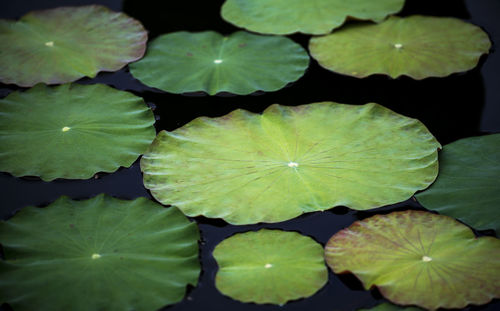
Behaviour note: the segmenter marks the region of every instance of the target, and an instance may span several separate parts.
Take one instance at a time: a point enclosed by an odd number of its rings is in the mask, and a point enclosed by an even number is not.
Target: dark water
[[[500,54],[497,50],[500,42],[500,0],[444,0],[434,1],[408,0],[401,15],[422,14],[440,16],[453,16],[468,20],[484,28],[489,34],[494,44],[490,56],[483,57],[478,68],[463,74],[456,74],[444,79],[430,78],[419,82],[406,78],[394,80],[383,77],[357,79],[335,74],[320,68],[314,60],[302,79],[277,92],[252,94],[248,96],[205,96],[201,94],[179,95],[158,92],[143,85],[132,77],[126,69],[113,73],[102,73],[95,79],[81,79],[79,83],[105,83],[143,97],[155,110],[157,130],[172,130],[199,116],[221,116],[237,108],[260,112],[273,103],[297,105],[320,101],[333,101],[350,104],[379,103],[399,113],[421,120],[443,145],[461,138],[483,134],[500,132]],[[330,272],[328,284],[311,298],[291,302],[283,306],[244,304],[223,296],[214,287],[216,264],[210,254],[217,243],[235,233],[267,227],[298,231],[314,238],[324,245],[330,236],[358,219],[363,219],[376,213],[408,209],[422,209],[415,201],[409,201],[368,212],[354,212],[340,206],[329,211],[309,214],[282,223],[244,226],[231,226],[220,220],[196,218],[202,233],[201,256],[203,270],[198,287],[191,289],[181,303],[165,308],[172,311],[189,310],[353,310],[374,305],[384,301],[376,290],[365,291],[353,275],[337,276]],[[238,30],[218,17],[222,0],[186,0],[176,1],[146,0],[53,0],[49,1],[31,0],[3,1],[0,5],[0,17],[14,19],[31,10],[55,7],[65,5],[103,4],[115,10],[122,10],[141,21],[149,31],[151,39],[161,34],[181,30],[197,31],[213,29],[226,35]],[[100,174],[98,179],[79,181],[58,180],[49,183],[33,178],[16,178],[0,172],[0,217],[6,219],[23,207],[29,205],[44,206],[63,195],[79,199],[88,198],[103,192],[119,198],[130,199],[141,196],[152,197],[143,186],[139,166],[137,161],[130,169],[123,168],[112,174]],[[471,310],[500,310],[500,300],[495,301],[485,306],[467,308]],[[19,88],[0,84],[0,98]],[[294,34],[291,38],[307,47],[309,36]],[[7,305],[1,310],[9,310]]]

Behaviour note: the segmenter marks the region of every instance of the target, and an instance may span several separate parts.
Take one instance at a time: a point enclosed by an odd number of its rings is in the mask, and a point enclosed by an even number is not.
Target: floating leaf
[[[310,238],[295,232],[263,229],[257,232],[249,232],[237,234],[225,240],[217,245],[213,253],[219,267],[216,277],[216,287],[224,294],[234,299],[245,302],[284,304],[288,301],[311,296],[326,284],[328,277],[328,272],[324,262],[322,246]]]
[[[149,146],[155,135],[153,114],[140,97],[102,85],[89,85],[67,84],[52,88],[40,84],[25,92],[13,92],[0,101],[0,170],[8,172],[16,176],[40,176],[43,180],[48,181],[58,178],[86,179],[98,172],[113,172],[121,166],[130,166]]]
[[[10,220],[0,223],[0,240],[6,257],[0,264],[0,300],[10,304],[15,311],[32,310],[106,310],[110,311],[137,310],[147,310],[154,311],[168,304],[176,303],[183,298],[188,284],[196,285],[200,271],[198,256],[198,244],[199,234],[196,224],[191,222],[175,207],[165,208],[145,198],[128,201],[116,199],[105,195],[101,195],[85,201],[74,201],[64,196],[45,208],[28,207],[23,209]]]
[[[469,304],[484,304],[495,298],[500,298],[500,240],[492,237],[476,238],[471,230],[466,226],[449,217],[426,212],[411,211],[395,212],[388,215],[378,215],[352,224],[349,228],[342,230],[333,236],[326,245],[325,254],[328,265],[337,273],[352,272],[360,279],[367,290],[376,285],[383,296],[396,303],[404,305],[416,305],[431,310],[441,308],[462,308]]]
[[[419,202],[425,207],[446,215],[457,218],[478,230],[493,229],[500,233],[500,186],[499,182],[500,176],[500,134],[490,135],[463,139],[445,146],[439,156],[441,165],[438,179],[429,189],[416,195]]]
[[[304,73],[309,63],[309,57],[307,53],[302,47],[286,37],[256,35],[241,31],[226,37],[211,31],[197,33],[181,32],[170,33],[159,37],[152,41],[144,59],[130,66],[132,75],[145,84],[168,92],[177,93],[204,91],[211,95],[221,92],[228,92],[241,95],[248,94],[259,90],[268,91],[275,91],[300,78]]]
[[[31,12],[24,16],[18,21],[0,20],[0,40],[2,47],[0,54],[0,81],[4,83],[11,83],[23,86],[32,86],[40,82],[48,84],[56,84],[74,81],[85,76],[94,78],[99,71],[116,71],[128,64],[141,58],[145,50],[147,38],[147,33],[140,23],[124,14],[111,11],[103,6],[91,5],[78,7],[67,7]]]
[[[401,10],[404,4],[404,0],[330,0],[228,0],[223,4],[221,12],[223,19],[235,25],[255,32],[273,34],[288,34],[299,32],[310,34],[327,34],[333,29],[339,27],[349,18],[379,22],[388,16]]]
[[[453,73],[467,71],[476,66],[482,54],[488,53],[491,45],[487,34],[478,27],[454,18],[418,16],[405,17],[407,18],[393,17],[379,24],[357,24],[349,25],[327,36],[312,38],[309,45],[311,56],[317,60],[321,66],[335,72],[360,78],[375,74],[385,74],[393,78],[405,75],[418,80],[430,77],[444,77]]]
[[[397,114],[377,104],[358,106],[329,103],[318,103],[294,107],[272,105],[261,116],[240,109],[220,118],[199,118],[172,132],[161,131],[141,161],[141,168],[144,173],[144,184],[160,202],[177,206],[188,216],[203,215],[207,217],[222,218],[233,224],[247,224],[261,222],[276,222],[291,219],[305,212],[324,210],[340,205],[362,210],[374,208],[408,199],[418,190],[427,188],[435,179],[438,171],[437,152],[440,145],[421,122]]]

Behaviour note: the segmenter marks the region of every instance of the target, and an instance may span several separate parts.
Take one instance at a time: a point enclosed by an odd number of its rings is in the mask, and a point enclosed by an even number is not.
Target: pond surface
[[[484,134],[500,132],[500,53],[497,48],[500,41],[500,0],[448,0],[432,1],[409,0],[400,15],[419,14],[441,16],[454,16],[467,20],[484,28],[494,42],[491,54],[483,58],[477,68],[464,74],[456,74],[446,78],[432,78],[416,81],[404,77],[394,81],[382,76],[359,79],[339,75],[320,68],[313,59],[304,77],[280,91],[269,93],[258,93],[247,96],[206,96],[202,94],[177,95],[160,92],[143,85],[132,77],[126,68],[114,73],[100,73],[96,79],[81,79],[79,83],[105,83],[143,97],[154,109],[157,130],[173,130],[200,116],[222,116],[239,107],[259,113],[271,104],[298,105],[321,101],[332,101],[350,104],[379,103],[399,113],[422,121],[443,145],[462,138]],[[297,231],[312,237],[324,245],[331,235],[355,221],[382,212],[410,209],[423,209],[414,200],[409,201],[368,212],[351,211],[341,206],[325,212],[310,213],[283,223],[239,226],[231,226],[220,220],[212,220],[200,217],[194,219],[199,225],[202,235],[201,249],[202,271],[198,287],[190,289],[181,303],[165,308],[172,311],[189,310],[353,310],[374,305],[385,301],[376,290],[365,291],[353,275],[337,276],[330,272],[328,284],[311,298],[291,302],[283,306],[244,304],[224,296],[215,289],[214,278],[217,266],[210,253],[219,242],[235,233],[262,228],[275,228]],[[195,31],[214,30],[224,34],[229,34],[239,29],[221,20],[219,13],[223,0],[200,1],[116,0],[53,0],[49,1],[29,0],[3,1],[0,7],[0,17],[15,19],[32,10],[68,5],[103,4],[114,10],[120,10],[140,20],[149,31],[151,39],[161,34],[181,30]],[[119,198],[130,199],[142,196],[152,198],[143,185],[138,161],[129,168],[123,168],[112,174],[98,174],[95,179],[79,181],[58,180],[47,183],[35,178],[15,178],[8,174],[0,173],[0,216],[6,220],[22,207],[29,205],[44,206],[63,195],[78,199],[89,198],[103,192]],[[500,310],[500,301],[496,300],[485,306],[467,308],[471,310]],[[310,36],[294,34],[291,38],[306,48]],[[0,98],[20,88],[0,84]],[[1,310],[10,310],[7,305]]]

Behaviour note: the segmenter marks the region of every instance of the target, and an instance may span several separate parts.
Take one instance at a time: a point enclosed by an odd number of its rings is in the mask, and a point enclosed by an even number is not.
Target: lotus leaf
[[[168,34],[159,37],[152,41],[144,59],[130,66],[132,75],[147,85],[172,93],[203,91],[211,95],[221,92],[228,92],[241,95],[248,94],[259,90],[268,91],[274,91],[284,87],[287,83],[295,81],[303,75],[309,63],[309,57],[307,53],[302,47],[286,37],[256,35],[241,31],[226,37],[212,31],[192,33],[182,31]]]
[[[340,231],[329,240],[325,249],[326,261],[335,273],[352,272],[360,279],[366,289],[377,286],[383,296],[397,304],[406,305],[415,305],[431,310],[442,308],[462,308],[469,304],[484,304],[500,296],[500,240],[493,237],[476,238],[469,228],[450,217],[427,212],[410,210],[403,212],[396,212],[386,215],[377,215],[367,219],[353,223],[350,227]]]
[[[338,73],[361,78],[374,74],[384,74],[394,78],[405,75],[418,80],[430,77],[444,77],[453,73],[467,71],[476,66],[482,54],[488,53],[491,43],[486,33],[478,27],[454,18],[419,16],[411,16],[406,18],[392,17],[379,24],[357,24],[349,25],[329,35],[311,39],[309,46],[311,55],[325,68]]]
[[[216,286],[219,291],[232,298],[243,302],[268,303],[284,305],[287,301],[311,296],[326,284],[328,277],[328,272],[324,262],[322,246],[310,238],[295,232],[262,229],[256,232],[249,232],[237,234],[225,240],[217,245],[213,253],[219,267],[216,277]]]
[[[144,198],[129,201],[116,199],[105,195],[100,195],[88,200],[75,202],[64,196],[45,208],[28,207],[23,209],[10,220],[0,223],[0,241],[3,245],[5,260],[0,262],[0,300],[10,304],[17,311],[73,310],[77,311],[94,310],[122,311],[127,310],[147,310],[154,311],[168,304],[176,303],[183,298],[188,284],[196,285],[200,271],[198,256],[198,244],[199,234],[196,224],[191,222],[175,207],[165,208]]]
[[[83,179],[92,177],[97,172],[113,172],[121,166],[130,166],[148,147],[155,137],[155,130],[153,125],[155,121],[153,113],[140,97],[102,85],[89,85],[67,84],[55,87],[50,87],[40,84],[25,92],[13,92],[0,101],[0,170],[8,172],[16,176],[40,176],[43,180],[48,181],[59,178]]]
[[[116,71],[128,64],[141,58],[145,50],[147,38],[147,33],[140,23],[124,14],[111,11],[103,6],[91,5],[78,7],[62,7],[54,9],[30,12],[18,21],[0,20],[0,40],[2,47],[0,54],[0,82],[16,84],[22,86],[32,86],[40,82],[48,84],[56,84],[74,81],[85,76],[94,78],[99,71]]]
[[[457,218],[478,230],[493,229],[500,233],[500,139],[500,134],[490,135],[463,139],[446,145],[440,155],[440,173],[435,183],[427,190],[416,195],[419,202],[425,207],[446,215]]]
[[[439,144],[419,120],[407,118],[376,104],[357,106],[327,102],[293,107],[271,105],[262,115],[240,110],[236,110],[221,118],[199,118],[172,132],[161,131],[141,161],[141,168],[144,173],[144,184],[160,202],[177,206],[187,215],[221,218],[232,224],[248,224],[260,222],[278,222],[293,218],[303,213],[324,210],[340,205],[362,210],[374,208],[408,199],[418,190],[427,188],[434,180],[438,172],[437,155]]]
[[[227,0],[222,7],[221,14],[225,20],[235,25],[255,32],[273,34],[288,34],[299,32],[310,34],[325,34],[330,33],[332,29],[339,27],[349,18],[379,22],[388,16],[401,10],[404,4],[404,0],[330,0]]]

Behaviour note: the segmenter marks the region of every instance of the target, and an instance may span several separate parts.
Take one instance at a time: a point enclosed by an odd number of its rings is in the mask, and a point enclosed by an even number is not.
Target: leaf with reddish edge
[[[140,59],[144,54],[146,48],[147,34],[141,23],[122,13],[114,12],[103,6],[95,5],[76,7],[62,7],[53,9],[29,12],[18,21],[0,20],[0,40],[2,47],[0,54],[0,83],[14,84],[25,87],[29,87],[41,82],[48,84],[57,84],[74,81],[86,76],[92,78],[100,71],[117,71],[129,63]]]
[[[441,308],[462,308],[470,304],[484,304],[500,296],[500,240],[492,237],[476,238],[469,228],[450,217],[427,212],[410,210],[402,212],[396,212],[386,215],[377,215],[362,221],[358,221],[334,235],[328,242],[325,248],[325,255],[327,263],[335,273],[351,272],[359,278],[366,289],[376,286],[384,297],[395,303],[403,305],[415,305],[431,310]]]
[[[472,69],[477,65],[481,56],[489,52],[491,45],[488,35],[479,27],[455,18],[420,16],[416,15],[403,18],[394,16],[379,24],[351,24],[326,36],[311,38],[309,45],[310,54],[323,67],[334,72],[359,78],[363,78],[375,74],[383,74],[395,78],[405,75],[414,79],[418,80],[430,77],[446,77],[453,73],[462,72]]]

